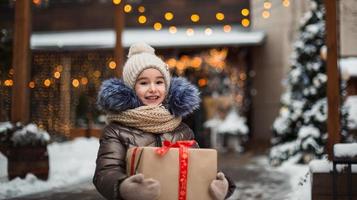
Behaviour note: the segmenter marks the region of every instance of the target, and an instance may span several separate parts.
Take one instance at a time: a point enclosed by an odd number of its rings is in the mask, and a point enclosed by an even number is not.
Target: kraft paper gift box
[[[128,175],[143,173],[145,178],[153,178],[159,181],[161,186],[161,194],[159,200],[172,200],[179,199],[179,171],[180,167],[179,160],[179,148],[170,148],[165,155],[160,155],[155,151],[160,147],[135,147],[129,149],[127,153],[127,171]],[[208,149],[188,148],[188,164],[186,196],[186,200],[208,200],[212,199],[209,194],[209,185],[216,178],[217,170],[217,151],[214,149]]]

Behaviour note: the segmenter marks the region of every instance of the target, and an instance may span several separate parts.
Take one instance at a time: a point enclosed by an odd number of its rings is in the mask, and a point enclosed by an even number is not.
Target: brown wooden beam
[[[116,63],[116,75],[117,77],[121,77],[122,73],[122,69],[124,62],[124,50],[122,44],[122,32],[124,28],[125,21],[124,20],[125,15],[124,14],[123,8],[124,2],[122,2],[118,5],[115,5],[115,10],[114,8],[115,15],[114,13],[115,18],[114,21],[115,25],[114,25],[116,33],[116,42],[114,52],[114,60]]]
[[[340,142],[341,138],[340,117],[340,73],[337,66],[338,52],[338,47],[337,32],[338,28],[337,23],[337,0],[325,0],[326,14],[326,32],[327,50],[327,78],[328,76],[327,85],[328,111],[327,129],[328,133],[328,140],[327,149],[330,161],[333,157],[333,145]]]
[[[29,121],[29,89],[28,84],[30,76],[30,48],[31,22],[31,1],[27,0],[17,0],[15,4],[15,16],[14,33],[13,54],[13,58],[12,62],[14,70],[14,82],[12,90],[11,120],[11,121],[15,122],[19,122],[26,123]]]

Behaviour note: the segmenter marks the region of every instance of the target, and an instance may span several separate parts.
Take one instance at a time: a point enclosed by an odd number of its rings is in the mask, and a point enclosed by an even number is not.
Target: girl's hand
[[[143,174],[137,174],[127,178],[121,183],[120,188],[120,195],[126,200],[154,200],[159,198],[160,194],[160,185],[159,181],[156,180],[151,178],[145,179]]]
[[[228,182],[225,176],[222,172],[218,172],[220,173],[217,173],[217,179],[212,181],[210,185],[210,193],[214,200],[224,200],[225,196],[227,195],[228,189]]]

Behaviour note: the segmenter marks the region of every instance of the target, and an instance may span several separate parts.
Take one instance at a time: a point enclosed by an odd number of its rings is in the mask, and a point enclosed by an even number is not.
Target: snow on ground
[[[0,152],[0,199],[15,197],[40,192],[47,191],[73,184],[90,180],[93,176],[95,168],[95,160],[99,146],[99,142],[97,138],[77,138],[75,140],[63,143],[53,143],[48,146],[50,171],[49,172],[49,179],[46,181],[39,180],[33,174],[28,174],[25,179],[16,178],[10,181],[4,179],[7,175],[7,159]]]
[[[308,165],[303,165],[295,164],[294,160],[290,160],[277,167],[270,167],[267,156],[260,156],[252,159],[254,159],[251,163],[238,170],[239,176],[237,181],[236,179],[236,184],[237,188],[235,192],[228,200],[257,200],[261,199],[284,200],[311,200],[311,190],[309,170]]]
[[[63,143],[51,143],[48,147],[50,162],[50,173],[48,181],[39,180],[34,176],[30,174],[24,179],[16,179],[9,181],[0,179],[0,199],[15,197],[46,191],[57,191],[61,188],[85,182],[90,183],[94,172],[96,155],[99,147],[98,139],[94,138],[79,138],[75,140]],[[243,179],[236,180],[237,190],[229,200],[245,199],[244,200],[268,199],[281,200],[307,200],[311,199],[310,194],[309,169],[308,165],[300,165],[294,164],[294,160],[290,160],[284,163],[278,168],[270,167],[267,156],[260,156],[255,158],[247,165],[242,168],[236,170]],[[6,158],[0,154],[0,178],[6,176]],[[233,170],[240,166],[231,166]]]
[[[289,175],[289,180],[291,188],[290,192],[287,197],[287,199],[294,200],[310,200],[311,198],[311,184],[310,179],[311,175],[309,171],[309,166],[307,165],[300,164],[296,164],[296,159],[300,156],[296,156],[283,163],[280,167],[277,168],[278,171],[285,173]]]

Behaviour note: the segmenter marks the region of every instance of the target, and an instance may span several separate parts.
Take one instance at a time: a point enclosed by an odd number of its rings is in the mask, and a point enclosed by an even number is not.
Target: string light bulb
[[[87,85],[88,83],[88,78],[84,77],[82,77],[80,81],[82,85]]]
[[[110,61],[108,65],[109,68],[111,69],[115,69],[116,67],[117,66],[115,61]]]
[[[146,9],[145,8],[144,6],[139,6],[138,8],[138,12],[143,13],[144,13]]]
[[[196,23],[197,22],[201,19],[200,18],[198,14],[192,14],[191,17],[191,21]]]
[[[31,89],[35,88],[35,82],[34,81],[30,81],[28,85],[30,89],[31,87]]]
[[[55,73],[54,71],[54,77],[57,79],[59,79],[61,75],[60,72],[56,71]]]
[[[247,27],[251,24],[250,23],[249,19],[245,19],[247,18],[243,19],[242,19],[241,23],[243,27]]]
[[[282,4],[283,4],[284,7],[289,7],[290,3],[290,1],[288,0],[283,0]]]
[[[174,17],[173,13],[171,12],[166,12],[164,16],[164,18],[168,21],[172,20]]]
[[[265,1],[263,5],[264,8],[266,9],[270,9],[272,6],[271,2],[267,1]]]
[[[13,85],[13,80],[9,79],[7,80],[5,80],[4,83],[5,86],[9,87]]]
[[[113,2],[112,0],[113,4],[118,5],[121,3],[121,0],[113,0]]]
[[[141,24],[145,24],[147,20],[146,16],[142,15],[141,14],[138,18],[138,22]]]
[[[262,13],[262,17],[266,19],[270,17],[270,12],[268,11],[263,11]]]
[[[231,31],[232,27],[229,25],[224,25],[223,30],[223,31],[227,33]]]
[[[244,16],[248,16],[249,14],[249,10],[245,8],[241,10],[241,14]]]
[[[45,87],[49,87],[51,84],[51,83],[50,79],[45,79],[43,83]]]
[[[188,28],[186,31],[186,34],[189,36],[193,36],[194,34],[194,30],[192,28]]]
[[[205,35],[211,35],[213,31],[212,30],[211,28],[206,28],[204,32],[205,32]]]
[[[171,34],[175,34],[177,32],[177,28],[175,26],[171,26],[169,27],[169,31]]]
[[[220,21],[224,20],[225,17],[223,13],[219,12],[217,13],[216,14],[216,19]]]
[[[77,79],[73,79],[72,82],[73,87],[77,88],[79,85],[79,80]]]
[[[155,22],[153,26],[156,31],[158,31],[162,29],[162,24],[158,22],[156,22],[156,24]]]
[[[131,12],[132,10],[132,6],[130,4],[126,4],[124,7],[124,12],[127,13]]]

